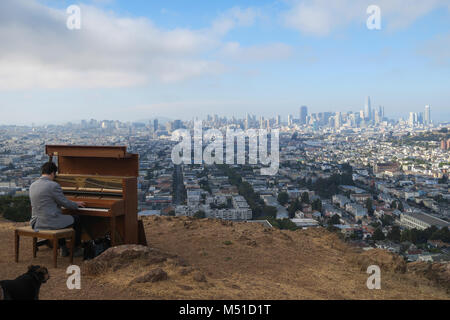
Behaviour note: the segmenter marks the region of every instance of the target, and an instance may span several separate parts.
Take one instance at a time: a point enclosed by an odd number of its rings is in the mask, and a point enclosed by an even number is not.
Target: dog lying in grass
[[[48,271],[46,267],[36,266],[30,265],[26,273],[18,277],[14,280],[6,280],[0,281],[0,300],[38,300],[40,288],[42,284],[47,282],[50,277]]]

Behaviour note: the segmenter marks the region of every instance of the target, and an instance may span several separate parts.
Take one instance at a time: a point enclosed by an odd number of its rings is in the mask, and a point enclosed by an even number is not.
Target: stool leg
[[[75,242],[75,231],[72,232],[72,233],[70,249],[70,263],[72,266],[73,262],[73,257]]]
[[[57,268],[57,257],[58,243],[58,239],[54,238],[53,241],[53,256],[54,268]]]
[[[33,258],[36,258],[37,248],[37,238],[35,237],[33,237]]]
[[[20,238],[19,234],[17,230],[15,230],[15,262],[18,263],[19,261],[19,250]]]

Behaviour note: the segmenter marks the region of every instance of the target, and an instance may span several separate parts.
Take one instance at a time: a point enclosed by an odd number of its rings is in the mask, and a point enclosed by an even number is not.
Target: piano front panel
[[[118,178],[100,177],[90,178],[75,176],[76,177],[65,176],[63,177],[58,177],[59,181],[62,185],[63,191],[68,199],[72,201],[80,201],[85,202],[85,208],[81,208],[74,210],[63,209],[64,214],[76,215],[80,216],[85,232],[84,239],[94,239],[103,237],[107,234],[110,235],[114,244],[127,243],[135,243],[133,242],[127,242],[128,234],[137,233],[129,229],[130,224],[125,221],[127,213],[126,208],[126,200],[122,193],[111,194],[111,188],[116,187],[112,190],[123,190],[123,180]],[[88,183],[92,183],[92,181],[104,183],[96,193],[92,190],[85,191]],[[114,236],[112,234],[112,219],[115,219]],[[104,193],[104,186],[108,187]],[[116,182],[121,181],[120,185]]]
[[[110,235],[114,245],[123,243],[125,236],[125,216],[123,200],[115,201],[114,202],[110,200],[104,201],[95,199],[93,200],[86,200],[86,207],[75,210],[70,210],[63,208],[63,214],[76,215],[80,217],[84,230],[87,235],[87,239],[85,234],[84,238],[85,240],[90,239],[95,239],[103,237],[107,234]],[[112,229],[112,219],[115,219],[115,230]],[[67,197],[72,201],[77,199]],[[115,233],[114,238],[112,235],[113,230]]]
[[[82,175],[114,176],[129,177],[139,177],[139,163],[137,154],[126,158],[98,158],[76,157],[58,157],[58,164],[59,172],[63,174]]]

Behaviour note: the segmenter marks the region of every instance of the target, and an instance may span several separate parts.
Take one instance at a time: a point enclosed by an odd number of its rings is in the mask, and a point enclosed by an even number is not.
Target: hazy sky
[[[406,117],[409,111],[423,111],[425,104],[431,105],[433,121],[450,120],[450,0],[287,0],[201,1],[93,0],[89,1],[33,0],[0,0],[0,124],[56,123],[94,118],[99,119],[137,120],[158,117],[188,119],[213,114],[242,117],[248,112],[268,117],[293,115],[298,118],[300,105],[307,105],[310,112],[361,110],[366,97],[370,95],[373,106],[384,105],[387,117]],[[66,9],[71,3],[81,7],[81,30],[68,30]],[[381,8],[381,30],[368,30],[366,8],[373,3]]]

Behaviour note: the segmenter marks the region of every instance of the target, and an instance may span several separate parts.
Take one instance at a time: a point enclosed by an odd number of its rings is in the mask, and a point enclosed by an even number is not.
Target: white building
[[[450,227],[450,223],[427,214],[421,213],[412,213],[408,214],[400,214],[400,225],[401,225],[409,229],[413,229],[415,228],[421,230],[425,230],[433,225],[439,228],[446,227]]]

